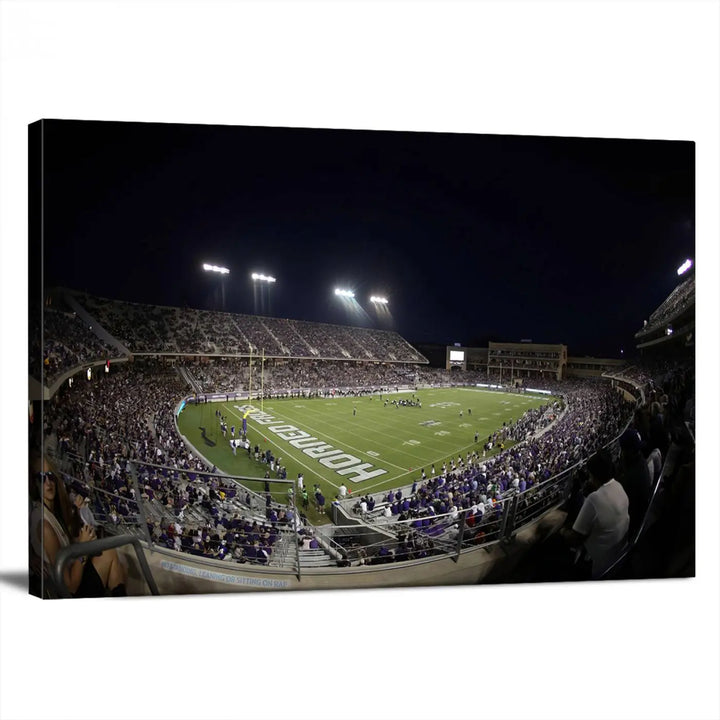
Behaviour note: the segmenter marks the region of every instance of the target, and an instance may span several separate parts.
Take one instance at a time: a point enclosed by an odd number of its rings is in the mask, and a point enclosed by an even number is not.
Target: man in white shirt
[[[629,522],[629,501],[624,489],[613,477],[614,469],[611,458],[604,450],[591,457],[587,464],[587,468],[590,478],[586,487],[589,491],[575,521],[571,530],[563,530],[563,536],[573,547],[583,544],[592,562],[592,579],[597,579],[619,558],[626,544]]]

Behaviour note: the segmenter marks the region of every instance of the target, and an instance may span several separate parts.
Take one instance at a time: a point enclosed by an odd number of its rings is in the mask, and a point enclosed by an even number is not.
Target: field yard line
[[[454,457],[457,446],[452,439],[445,440],[438,437],[425,438],[422,443],[423,449],[429,450],[435,452],[442,453],[441,458],[448,457]],[[399,453],[404,455],[411,459],[421,467],[435,461],[432,460],[426,461],[409,451],[399,450],[381,443],[378,446],[386,448],[394,453]],[[317,415],[323,415],[322,411],[307,407],[302,409],[305,414],[313,413]],[[497,393],[480,390],[476,392],[489,396],[500,397]],[[462,451],[474,446],[474,442],[462,447]],[[370,428],[369,432],[382,434],[382,431]],[[418,437],[425,437],[426,433],[424,428],[418,435]],[[327,420],[321,420],[319,424],[332,424],[332,422]],[[413,471],[407,471],[402,468],[397,468],[403,470],[401,477]],[[446,419],[441,422],[451,425],[453,420]],[[454,428],[453,433],[462,432]],[[303,420],[296,421],[290,418],[294,422],[298,422],[302,424]],[[500,428],[494,426],[492,432]],[[468,434],[474,434],[474,431],[468,431]],[[375,423],[384,426],[384,423]],[[403,442],[399,438],[397,442]],[[391,424],[386,427],[393,427]],[[436,416],[441,418],[441,415]],[[358,450],[357,452],[363,452]],[[392,463],[387,464],[392,465]]]
[[[339,486],[329,480],[326,479],[324,475],[320,475],[317,469],[314,469],[299,460],[293,455],[291,455],[294,461],[306,468],[310,472],[319,477],[325,482],[326,482],[338,490]],[[283,452],[288,452],[286,449],[276,443],[271,438],[266,438],[268,442],[275,446],[279,450]],[[230,408],[228,408],[228,411],[240,419],[242,419],[242,415],[239,415]],[[262,477],[257,479],[262,480]],[[265,437],[264,433],[261,434]]]
[[[358,449],[335,438],[328,434],[323,433],[325,437],[333,441],[337,445],[339,450],[346,447],[356,452],[366,456],[366,452]],[[399,470],[405,471],[405,468],[388,461],[383,461],[383,465],[389,465]],[[284,423],[293,422],[297,422],[290,418],[283,421]],[[369,456],[373,462],[377,462],[377,458],[373,458]],[[330,424],[329,422],[325,424]]]
[[[399,449],[381,442],[377,442],[377,447],[384,448],[394,453],[404,454],[413,460],[417,462],[418,458],[412,452]],[[383,431],[368,427],[362,423],[363,428],[372,433],[377,433],[383,435]],[[432,442],[446,443],[454,447],[453,441],[444,441],[433,437]],[[311,410],[304,408],[305,413],[312,412],[322,415],[322,411],[316,410]],[[334,424],[330,421],[320,420],[320,424]],[[388,428],[393,427],[391,424],[384,425],[380,423],[376,423]],[[427,448],[429,443],[425,442],[422,447]],[[303,422],[294,420],[290,417],[291,422]],[[402,438],[396,438],[398,442],[402,442]],[[404,467],[394,466],[404,471]],[[422,431],[417,435],[422,437]],[[355,450],[359,453],[364,451]],[[431,445],[430,449],[434,449]]]

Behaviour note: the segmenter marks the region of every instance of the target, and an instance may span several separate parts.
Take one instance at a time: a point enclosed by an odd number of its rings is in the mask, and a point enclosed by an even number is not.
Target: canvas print
[[[29,125],[29,592],[51,599],[325,589],[688,578],[695,575],[695,144],[689,139],[658,140],[513,136],[433,132],[166,124],[49,119]]]

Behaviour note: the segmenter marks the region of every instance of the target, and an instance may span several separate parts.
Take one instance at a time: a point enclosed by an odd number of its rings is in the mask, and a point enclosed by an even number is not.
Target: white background
[[[5,718],[360,718],[364,717],[423,718],[718,718],[718,661],[718,327],[719,5],[715,2],[263,2],[0,2],[1,203],[2,471],[0,478],[0,717]],[[313,593],[111,601],[41,602],[27,595],[22,574],[26,560],[26,370],[27,124],[40,118],[90,119],[672,139],[697,142],[698,401],[698,578],[664,582]],[[641,319],[650,308],[627,308]]]

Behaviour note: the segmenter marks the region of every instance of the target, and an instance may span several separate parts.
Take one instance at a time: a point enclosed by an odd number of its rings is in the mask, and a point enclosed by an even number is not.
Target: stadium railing
[[[86,542],[70,544],[58,550],[52,576],[56,591],[63,598],[73,597],[65,584],[63,572],[65,565],[71,560],[81,556],[92,555],[114,548],[131,545],[134,550],[144,579],[152,595],[159,595],[158,587],[145,557],[144,551],[137,537],[130,534],[111,536]]]

